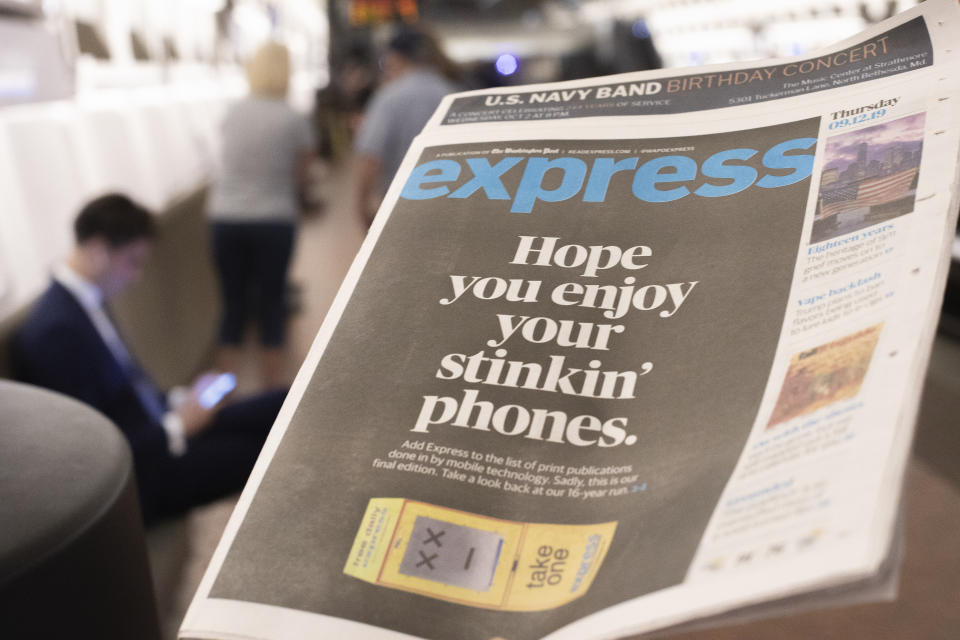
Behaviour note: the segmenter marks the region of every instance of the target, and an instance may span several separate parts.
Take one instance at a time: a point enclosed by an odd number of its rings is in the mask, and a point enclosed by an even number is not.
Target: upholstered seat
[[[0,523],[0,638],[38,638],[159,639],[160,632],[129,448],[119,431],[105,417],[77,401],[53,392],[0,380]]]

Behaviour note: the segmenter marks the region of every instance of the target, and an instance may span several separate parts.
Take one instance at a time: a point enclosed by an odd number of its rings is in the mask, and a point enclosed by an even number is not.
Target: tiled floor
[[[906,490],[906,548],[899,596],[894,602],[854,606],[782,617],[754,623],[671,636],[680,640],[732,639],[811,640],[947,640],[960,638],[960,445],[960,342],[940,336],[934,348]],[[345,205],[347,184],[337,175],[327,179],[329,205],[323,217],[309,221],[302,227],[292,275],[301,288],[301,310],[292,318],[290,372],[291,377],[306,353],[332,299],[365,233]],[[189,519],[190,557],[166,619],[170,639],[175,637],[175,630],[199,582],[232,509],[233,500],[226,500],[195,512]],[[250,388],[255,368],[252,362],[241,377]]]

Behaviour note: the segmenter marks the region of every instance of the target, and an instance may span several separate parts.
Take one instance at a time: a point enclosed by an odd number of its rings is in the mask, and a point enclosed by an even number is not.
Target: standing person
[[[161,393],[127,348],[105,305],[138,279],[150,254],[155,227],[151,214],[121,194],[107,194],[88,203],[79,214],[74,225],[75,246],[69,258],[55,269],[53,280],[24,320],[11,345],[15,375],[18,379],[68,395],[100,411],[121,430],[131,446],[142,512],[147,523],[183,512],[196,506],[241,490],[286,395],[284,389],[233,402],[222,402],[222,393],[208,394],[217,374],[202,375],[190,388],[181,388],[167,396]]]
[[[307,117],[294,111],[286,102],[290,71],[289,53],[282,44],[270,42],[260,47],[246,68],[251,94],[229,108],[223,123],[222,168],[213,188],[209,205],[215,261],[219,273],[224,309],[220,330],[219,365],[225,369],[235,369],[247,319],[254,314],[259,326],[261,374],[266,386],[284,383],[287,272],[293,249],[300,204],[315,146],[313,133]],[[249,308],[252,300],[256,301],[255,309]]]
[[[355,183],[357,208],[361,218],[368,227],[376,213],[375,201],[382,197],[398,169],[411,142],[418,135],[445,95],[456,91],[457,68],[445,55],[436,40],[429,33],[404,26],[392,37],[381,60],[384,84],[374,93],[359,130],[355,144]]]

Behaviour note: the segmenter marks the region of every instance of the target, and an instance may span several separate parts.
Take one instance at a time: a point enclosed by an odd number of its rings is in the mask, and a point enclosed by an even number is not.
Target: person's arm
[[[89,341],[80,339],[69,325],[55,326],[39,334],[21,333],[14,342],[14,354],[16,366],[16,377],[22,381],[67,395],[101,412],[119,428],[127,439],[136,459],[149,458],[168,450],[168,442],[165,430],[160,428],[146,428],[139,420],[148,418],[142,409],[135,411],[112,398],[99,365],[103,357]],[[130,394],[129,402],[138,402],[134,395]]]
[[[310,176],[311,165],[315,156],[313,148],[307,148],[299,152],[296,163],[296,179],[298,188],[302,194],[310,184]]]
[[[311,208],[317,204],[312,201],[310,191],[312,172],[312,166],[316,157],[317,141],[314,126],[310,120],[300,115],[295,115],[296,126],[293,133],[296,147],[294,163],[294,178],[301,214],[306,215],[312,213]]]
[[[355,206],[359,216],[366,228],[370,227],[376,212],[372,204],[379,179],[381,167],[381,162],[376,156],[361,153],[357,155],[354,164],[354,174]]]
[[[310,191],[312,182],[311,175],[311,167],[315,157],[314,149],[305,149],[297,153],[295,164],[295,182],[297,198],[301,216],[305,218],[310,217],[317,212],[320,204],[314,201]]]

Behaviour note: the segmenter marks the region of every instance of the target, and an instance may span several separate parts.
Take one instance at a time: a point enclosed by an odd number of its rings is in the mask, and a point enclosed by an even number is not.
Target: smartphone
[[[236,379],[234,374],[230,373],[223,373],[218,376],[199,394],[198,399],[199,404],[205,408],[210,408],[214,406],[227,394],[235,388],[236,384]]]

